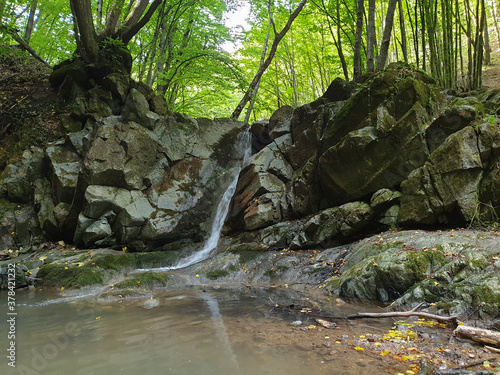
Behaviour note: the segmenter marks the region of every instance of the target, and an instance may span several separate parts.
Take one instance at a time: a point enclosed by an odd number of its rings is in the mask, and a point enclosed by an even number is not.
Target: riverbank
[[[482,319],[498,327],[500,320],[500,245],[500,232],[462,229],[432,231],[418,230],[386,231],[355,242],[334,247],[302,250],[281,249],[273,251],[264,247],[262,252],[256,246],[234,245],[222,243],[223,250],[202,262],[176,270],[181,255],[176,251],[137,253],[107,249],[77,249],[62,242],[23,249],[2,251],[0,255],[4,257],[2,264],[17,263],[20,276],[19,286],[30,284],[63,289],[85,287],[100,287],[102,296],[142,295],[150,288],[178,289],[192,286],[230,288],[269,287],[288,288],[301,291],[322,290],[329,295],[349,300],[376,301],[388,304],[392,302],[394,308],[408,309],[424,301],[429,311],[440,314],[457,316],[461,319]]]

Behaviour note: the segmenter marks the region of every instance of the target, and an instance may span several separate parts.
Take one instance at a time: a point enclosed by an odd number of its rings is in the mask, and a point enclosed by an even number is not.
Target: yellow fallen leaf
[[[354,348],[354,349],[358,351],[364,351],[365,349],[361,347],[357,346]]]
[[[65,290],[64,289],[64,287],[61,287],[61,291]]]
[[[47,260],[47,256],[43,256],[39,258],[39,260],[44,261],[45,261],[46,258]]]
[[[99,317],[96,317],[96,320],[100,320],[101,316],[97,316]]]

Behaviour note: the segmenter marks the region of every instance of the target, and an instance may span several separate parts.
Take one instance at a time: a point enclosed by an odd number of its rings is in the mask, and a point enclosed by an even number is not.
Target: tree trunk
[[[31,2],[29,16],[24,35],[24,39],[29,45],[29,43],[34,26],[35,22],[34,23],[37,6],[37,0],[32,0]]]
[[[375,15],[376,7],[375,0],[369,0],[368,20],[367,33],[367,59],[366,64],[367,68],[367,72],[373,72],[375,63],[374,58],[375,49],[376,41]]]
[[[127,19],[124,26],[120,28],[120,32],[119,37],[126,46],[134,36],[147,24],[158,7],[164,0],[154,0],[148,9],[145,15],[141,18],[140,18],[145,10],[147,5],[149,4],[149,0],[144,0],[146,4],[144,5],[142,2],[135,7],[132,11],[131,15]]]
[[[377,60],[377,71],[384,69],[387,61],[388,51],[391,39],[392,30],[393,26],[394,16],[396,5],[398,0],[389,0],[389,2],[385,20],[385,25],[381,45],[379,54]]]
[[[231,119],[237,120],[244,108],[251,98],[252,93],[260,82],[260,80],[265,71],[272,61],[276,52],[278,46],[283,37],[286,35],[296,17],[297,17],[304,7],[307,1],[308,0],[302,0],[298,6],[290,16],[287,23],[280,33],[276,33],[272,44],[270,52],[263,65],[260,66],[251,83],[240,102],[231,115]]]
[[[355,79],[362,74],[361,61],[361,49],[363,26],[364,4],[364,0],[358,0],[357,7],[356,30],[353,61],[354,69],[354,73],[353,75]]]
[[[103,0],[98,0],[97,9],[97,29],[99,33],[102,29],[103,19]]]
[[[401,45],[403,56],[405,63],[408,63],[407,41],[405,22],[404,13],[402,2],[402,0],[398,0],[398,4],[399,4],[398,10],[400,21],[401,44]]]
[[[36,59],[41,62],[50,67],[50,65],[39,56],[34,49],[30,47],[28,43],[22,38],[17,34],[16,30],[7,28],[6,26],[0,24],[0,31],[4,31],[8,33],[19,45],[21,48],[28,52]]]
[[[250,101],[249,107],[248,107],[244,122],[247,124],[249,123],[250,116],[253,109],[258,92],[260,84],[260,80],[256,86],[252,94],[252,97]],[[267,50],[269,38],[271,26],[271,16],[270,14],[270,19],[268,25],[262,52],[259,67],[263,66],[267,52]]]
[[[481,87],[482,83],[482,69],[484,53],[484,36],[485,10],[485,0],[477,0],[476,7],[477,20],[476,31],[476,36],[474,44],[474,53],[473,80],[471,89],[477,89]]]
[[[487,17],[485,15],[484,20],[484,54],[485,52],[484,60],[484,64],[486,65],[490,65],[491,61],[491,50],[489,34]]]
[[[70,0],[71,9],[74,17],[75,28],[78,32],[78,34],[81,44],[78,53],[86,63],[90,64],[98,61],[99,50],[96,33],[93,22],[93,17],[90,0]]]

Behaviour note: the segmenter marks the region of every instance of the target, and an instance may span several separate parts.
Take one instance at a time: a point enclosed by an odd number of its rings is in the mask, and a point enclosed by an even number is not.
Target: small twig
[[[16,106],[23,101],[30,95],[34,92],[34,89],[31,93],[25,96],[21,99],[19,100],[13,105],[8,109],[11,110]]]
[[[481,365],[486,361],[493,362],[491,361],[495,361],[495,358],[492,358],[488,359],[484,359],[478,360],[471,362],[467,363],[463,365],[451,368],[450,369],[450,370],[457,369],[465,369],[476,366]]]

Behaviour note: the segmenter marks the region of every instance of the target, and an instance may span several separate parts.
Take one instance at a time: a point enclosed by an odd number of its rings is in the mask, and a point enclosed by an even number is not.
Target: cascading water
[[[210,236],[209,236],[204,245],[200,250],[185,258],[180,260],[176,266],[170,267],[157,268],[154,270],[171,270],[184,268],[202,261],[208,258],[213,250],[215,250],[221,235],[221,231],[225,221],[229,208],[230,202],[235,192],[238,180],[239,174],[242,169],[246,164],[251,155],[251,135],[249,131],[242,134],[238,143],[240,148],[243,150],[242,161],[239,167],[234,169],[234,176],[232,181],[223,195],[218,205],[216,213],[212,224]],[[141,269],[140,271],[148,271],[145,269]]]

